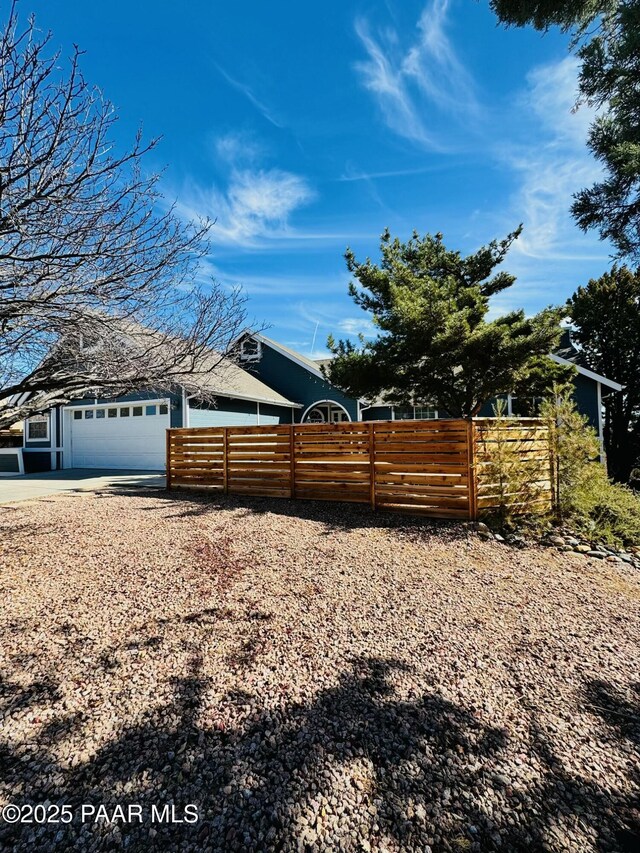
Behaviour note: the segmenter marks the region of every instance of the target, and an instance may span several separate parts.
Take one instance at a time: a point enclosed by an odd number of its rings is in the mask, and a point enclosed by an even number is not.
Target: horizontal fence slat
[[[232,427],[181,428],[168,430],[167,444],[168,485],[202,487],[245,495],[370,503],[380,509],[447,518],[472,518],[478,509],[489,512],[501,498],[524,508],[549,504],[551,492],[547,428],[539,419],[514,419],[501,426],[499,435],[494,419],[475,419],[472,425],[462,420],[446,419],[422,421],[386,421]],[[495,453],[501,441],[518,463],[504,462],[503,471],[523,466],[530,478],[526,488],[507,496],[495,479]]]

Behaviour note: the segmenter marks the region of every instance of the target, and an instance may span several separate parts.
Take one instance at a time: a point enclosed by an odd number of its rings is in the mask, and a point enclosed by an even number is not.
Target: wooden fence
[[[491,510],[505,489],[495,487],[495,468],[489,461],[498,423],[495,419],[453,420],[387,421],[265,426],[172,429],[167,431],[167,487],[207,487],[228,493],[272,497],[369,503],[372,507],[442,517],[469,519]],[[506,443],[535,467],[536,501],[550,501],[549,458],[544,446],[545,427],[535,419],[508,420]],[[511,497],[525,510],[532,501],[532,496],[524,492]]]

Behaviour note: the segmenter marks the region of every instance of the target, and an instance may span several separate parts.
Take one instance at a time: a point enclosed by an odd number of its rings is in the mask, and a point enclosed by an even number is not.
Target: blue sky
[[[576,229],[568,212],[572,193],[593,181],[600,172],[584,146],[590,111],[571,112],[576,96],[576,63],[568,54],[566,36],[498,27],[486,0],[456,0],[300,3],[287,0],[238,4],[198,0],[178,4],[164,0],[112,0],[107,4],[90,4],[83,0],[21,0],[21,14],[34,10],[39,27],[53,30],[53,42],[67,52],[75,42],[84,50],[83,72],[115,105],[120,117],[115,144],[125,147],[141,124],[146,137],[163,136],[148,165],[164,169],[163,190],[184,217],[207,216],[217,220],[211,234],[212,252],[203,272],[247,290],[249,317],[270,325],[268,334],[308,354],[322,355],[327,335],[344,336],[371,330],[366,318],[348,298],[344,249],[350,245],[359,257],[378,257],[379,235],[385,227],[404,240],[415,228],[421,233],[442,231],[446,245],[468,252],[524,223],[525,229],[504,266],[519,277],[515,286],[495,300],[494,314],[520,306],[531,312],[564,299],[591,276],[598,276],[610,265],[608,246]]]

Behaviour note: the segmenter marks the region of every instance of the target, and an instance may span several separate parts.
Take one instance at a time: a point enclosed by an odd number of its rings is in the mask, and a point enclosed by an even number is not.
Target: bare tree
[[[116,154],[112,134],[117,117],[111,104],[81,77],[78,48],[62,68],[59,54],[51,51],[51,35],[40,36],[32,19],[21,29],[14,4],[0,40],[0,427],[59,403],[86,396],[114,396],[136,388],[166,388],[178,383],[197,393],[207,374],[221,365],[221,355],[245,323],[244,300],[238,291],[229,291],[214,282],[198,283],[199,263],[208,250],[209,221],[185,224],[163,201],[158,188],[159,175],[144,173],[143,158],[158,142],[143,143],[140,133],[128,153]]]

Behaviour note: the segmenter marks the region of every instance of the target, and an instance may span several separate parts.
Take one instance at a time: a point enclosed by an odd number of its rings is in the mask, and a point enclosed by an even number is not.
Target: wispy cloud
[[[512,202],[525,226],[522,236],[515,246],[515,251],[535,258],[554,258],[568,260],[584,260],[587,256],[606,257],[606,249],[593,234],[585,236],[577,228],[570,214],[570,207],[573,193],[599,179],[601,168],[586,147],[585,141],[588,127],[593,118],[594,112],[586,107],[574,110],[577,93],[577,61],[570,56],[560,61],[538,67],[528,74],[527,87],[520,104],[525,130],[531,132],[533,140],[501,149],[500,155],[506,165],[519,177],[519,187]]]
[[[479,112],[473,79],[459,58],[446,31],[450,0],[434,0],[424,8],[418,24],[419,40],[408,52],[402,63],[402,70],[406,76],[413,79],[429,100],[445,111],[464,116],[468,120],[470,116],[477,116]]]
[[[204,187],[193,184],[187,185],[181,195],[179,210],[187,219],[209,218],[215,221],[211,236],[213,243],[232,244],[246,246],[254,245],[262,239],[274,239],[289,234],[289,219],[293,212],[314,198],[314,193],[304,177],[279,169],[233,169],[225,189],[216,186]]]
[[[438,111],[463,121],[468,129],[480,116],[474,81],[457,54],[447,32],[447,15],[450,0],[433,0],[424,9],[411,39],[403,45],[398,29],[388,29],[374,36],[367,21],[359,18],[355,23],[355,30],[367,53],[367,60],[356,63],[355,67],[365,88],[372,93],[387,125],[396,133],[423,147],[435,150],[447,150],[451,144],[437,132],[435,119]]]
[[[439,166],[429,166],[405,169],[374,171],[370,172],[360,171],[350,164],[347,164],[343,173],[337,180],[341,182],[348,182],[365,181],[390,178],[402,177],[406,177],[433,172],[441,170]]]
[[[306,354],[315,353],[310,357],[327,357],[326,341],[330,333],[335,337],[357,338],[361,334],[366,338],[375,337],[379,332],[368,316],[363,312],[362,316],[344,317],[344,304],[334,299],[326,299],[321,302],[313,300],[301,301],[295,307],[295,314],[287,319],[287,328],[298,333],[298,349]],[[308,339],[306,345],[299,339],[302,331]]]
[[[423,121],[418,107],[410,91],[406,77],[402,71],[401,65],[388,56],[383,46],[376,41],[370,33],[368,24],[363,19],[356,22],[356,32],[369,55],[366,61],[356,63],[356,68],[366,89],[373,93],[387,125],[404,137],[425,147],[436,148],[440,147],[435,138],[427,129]]]
[[[265,153],[264,146],[257,141],[253,135],[245,131],[231,131],[221,136],[215,137],[213,141],[214,154],[218,160],[231,165],[235,168],[242,164],[252,164],[261,160]]]
[[[281,119],[276,115],[274,111],[261,100],[257,96],[249,85],[240,81],[235,78],[219,65],[215,66],[223,78],[235,89],[245,96],[261,115],[269,122],[276,127],[281,129],[285,126]]]
[[[379,329],[369,320],[365,317],[357,317],[355,318],[344,318],[337,323],[337,329],[343,333],[350,337],[356,337],[361,335],[367,338],[371,338],[376,337],[379,333]]]

